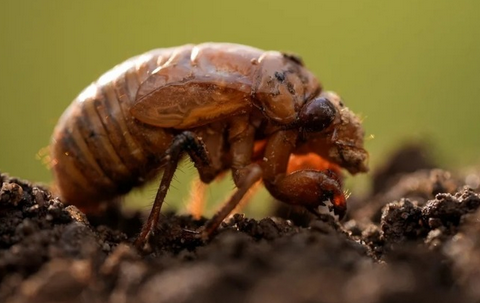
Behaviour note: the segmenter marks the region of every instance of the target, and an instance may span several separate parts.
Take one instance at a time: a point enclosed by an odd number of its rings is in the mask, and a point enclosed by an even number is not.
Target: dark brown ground
[[[476,186],[479,174],[455,178],[426,161],[421,149],[411,145],[392,157],[391,162],[375,174],[373,195],[361,201],[352,196],[349,201],[350,210],[347,218],[341,223],[329,215],[308,222],[308,216],[297,215],[294,220],[299,225],[273,217],[257,221],[237,215],[220,229],[213,241],[204,245],[187,234],[184,229],[195,229],[203,223],[190,218],[167,215],[151,241],[152,253],[140,256],[130,244],[141,223],[137,216],[128,217],[113,209],[102,217],[88,219],[74,207],[65,207],[45,189],[1,174],[0,209],[0,302],[291,302],[480,302],[480,195],[464,185]]]

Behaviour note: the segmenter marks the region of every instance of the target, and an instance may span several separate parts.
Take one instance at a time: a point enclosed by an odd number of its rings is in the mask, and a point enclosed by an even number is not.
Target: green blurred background
[[[0,170],[14,176],[37,181],[50,182],[50,173],[36,156],[42,147],[46,147],[58,117],[80,91],[104,72],[125,59],[151,49],[208,41],[222,41],[246,44],[265,49],[291,51],[301,55],[309,68],[320,78],[326,88],[340,93],[349,107],[363,116],[367,134],[375,136],[367,144],[373,168],[379,165],[388,153],[405,142],[413,139],[432,143],[434,156],[445,167],[458,167],[479,163],[480,126],[480,1],[474,0],[330,1],[261,1],[203,1],[193,0],[171,1],[9,1],[2,0],[0,14],[0,147]],[[186,190],[182,181],[174,183],[178,193]],[[190,165],[182,170],[184,175],[194,171]]]

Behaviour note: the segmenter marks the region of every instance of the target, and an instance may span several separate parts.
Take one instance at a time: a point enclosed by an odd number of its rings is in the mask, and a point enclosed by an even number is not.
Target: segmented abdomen
[[[152,127],[137,121],[131,115],[129,110],[133,103],[140,85],[154,69],[163,64],[171,57],[174,49],[160,49],[132,58],[110,70],[84,90],[74,101],[62,116],[55,129],[52,141],[52,162],[56,188],[62,199],[69,203],[87,208],[95,207],[91,201],[107,200],[126,192],[152,176],[158,158],[170,144],[171,134],[160,128]]]

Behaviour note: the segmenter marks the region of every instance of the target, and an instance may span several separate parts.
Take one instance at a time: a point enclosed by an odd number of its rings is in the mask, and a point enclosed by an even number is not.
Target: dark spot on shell
[[[275,76],[276,78],[279,82],[283,82],[285,79],[285,74],[282,72],[275,72]]]
[[[294,95],[296,93],[294,88],[292,84],[289,82],[287,84],[287,88],[290,94]]]

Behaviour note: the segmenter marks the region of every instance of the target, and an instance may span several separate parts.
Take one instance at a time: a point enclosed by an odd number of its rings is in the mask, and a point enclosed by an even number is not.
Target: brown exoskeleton
[[[207,222],[202,235],[208,238],[238,203],[252,185],[261,180],[274,197],[286,203],[303,206],[313,212],[327,200],[332,200],[334,212],[342,217],[346,210],[345,197],[336,173],[322,168],[331,166],[344,168],[353,174],[367,171],[367,153],[363,147],[364,133],[359,120],[342,102],[336,94],[323,91],[318,81],[297,57],[274,51],[265,51],[242,45],[219,43],[207,43],[154,50],[128,60],[109,71],[88,87],[78,96],[62,116],[55,129],[52,141],[53,170],[57,189],[62,199],[87,211],[95,210],[101,201],[108,201],[151,179],[161,168],[163,175],[150,215],[135,244],[141,248],[158,223],[161,207],[178,163],[185,152],[191,157],[203,183],[209,183],[225,170],[231,169],[237,190],[219,212]],[[295,156],[318,158],[298,166],[293,165]]]

